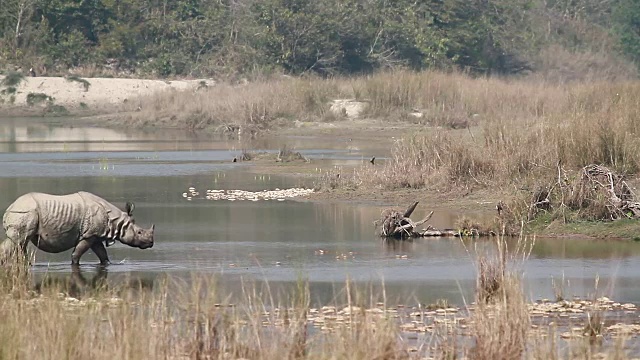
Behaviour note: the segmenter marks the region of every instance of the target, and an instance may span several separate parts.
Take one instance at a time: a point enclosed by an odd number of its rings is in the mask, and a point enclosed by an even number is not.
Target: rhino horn
[[[154,232],[155,226],[155,224],[152,224],[150,230],[152,232]]]

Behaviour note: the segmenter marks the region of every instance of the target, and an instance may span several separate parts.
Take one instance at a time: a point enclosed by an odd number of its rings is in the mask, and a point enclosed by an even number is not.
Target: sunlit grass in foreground
[[[623,336],[603,348],[593,341],[605,330],[598,318],[589,317],[589,323],[580,323],[586,333],[571,340],[561,340],[555,326],[544,329],[534,326],[523,291],[521,266],[527,259],[532,245],[525,238],[509,248],[503,238],[494,238],[496,251],[486,252],[470,249],[470,259],[477,264],[478,276],[475,302],[459,309],[443,301],[433,305],[388,306],[386,291],[375,294],[360,285],[347,281],[331,303],[315,308],[311,306],[308,285],[302,280],[281,298],[273,294],[267,284],[243,284],[241,293],[233,297],[218,286],[208,275],[196,274],[187,279],[165,277],[149,289],[133,282],[124,282],[112,288],[98,284],[79,288],[75,298],[69,297],[69,285],[42,281],[37,292],[33,291],[29,274],[17,266],[4,269],[0,278],[0,359],[252,359],[419,359],[428,358],[451,359],[522,359],[592,358],[598,353],[615,358],[625,358]]]

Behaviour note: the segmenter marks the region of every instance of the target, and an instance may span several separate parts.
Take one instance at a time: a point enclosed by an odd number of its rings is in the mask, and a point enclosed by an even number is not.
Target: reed
[[[522,359],[527,348],[527,336],[531,325],[527,302],[524,296],[522,286],[522,273],[518,268],[528,259],[534,242],[529,242],[526,238],[520,237],[517,243],[510,249],[505,237],[501,236],[496,238],[495,251],[490,255],[483,251],[477,252],[476,265],[476,303],[472,315],[473,336],[475,340],[475,344],[470,350],[471,359]]]
[[[245,358],[258,359],[383,358],[387,359],[406,358],[406,347],[398,339],[399,329],[394,319],[369,314],[357,307],[367,297],[347,284],[343,294],[349,294],[345,303],[336,304],[338,309],[344,307],[354,310],[345,315],[345,321],[335,322],[328,331],[310,330],[309,324],[310,309],[308,287],[302,280],[282,301],[266,286],[245,283],[235,303],[208,277],[195,275],[188,279],[165,278],[152,290],[124,284],[95,288],[74,298],[69,296],[67,284],[52,282],[39,287],[39,293],[24,291],[21,296],[9,296],[8,290],[17,290],[16,285],[3,282],[0,309],[3,324],[0,328],[0,358],[7,359],[39,358],[44,359],[113,359],[161,358],[166,359],[214,359]],[[28,284],[31,280],[23,280],[22,285]]]
[[[532,334],[527,302],[523,292],[521,265],[527,260],[532,244],[522,237],[516,243],[499,236],[489,248],[476,247],[471,256],[477,267],[476,303],[455,316],[468,318],[462,324],[469,324],[466,337],[460,337],[458,324],[445,322],[424,335],[407,336],[406,327],[415,327],[416,318],[400,314],[401,308],[388,307],[387,300],[390,295],[383,287],[380,293],[349,281],[336,290],[333,301],[321,308],[312,307],[307,282],[300,280],[282,294],[274,292],[267,283],[242,281],[241,289],[230,293],[209,276],[197,273],[188,278],[162,277],[151,285],[129,279],[113,284],[102,279],[85,283],[81,272],[72,272],[69,281],[59,282],[47,277],[33,290],[31,277],[14,274],[13,281],[0,280],[0,358],[5,359],[87,359],[131,359],[150,358],[173,359],[417,359],[428,357],[443,359],[558,359],[587,354],[592,355],[587,336],[568,351],[561,348],[557,333],[549,331],[545,337]],[[603,350],[605,354],[624,359],[623,343],[616,343]],[[588,318],[589,335],[597,336],[605,331],[596,318]],[[444,300],[433,306],[415,307],[425,316],[425,311],[452,306]]]

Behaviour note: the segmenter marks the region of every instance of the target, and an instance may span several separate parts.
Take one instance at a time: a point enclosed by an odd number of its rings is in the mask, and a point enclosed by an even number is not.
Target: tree
[[[17,52],[21,45],[21,40],[23,33],[23,31],[29,21],[34,9],[35,0],[0,0],[0,6],[3,10],[0,13],[0,33],[6,38],[10,33],[12,54],[14,58],[18,56]]]
[[[640,64],[640,0],[619,0],[613,9],[612,20],[614,33],[618,36],[622,50],[627,55],[638,64]]]

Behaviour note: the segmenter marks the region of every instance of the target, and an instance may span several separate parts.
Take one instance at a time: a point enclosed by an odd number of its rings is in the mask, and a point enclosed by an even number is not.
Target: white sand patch
[[[83,103],[93,108],[103,105],[110,105],[123,103],[127,99],[132,99],[139,96],[152,94],[156,92],[165,91],[170,89],[195,91],[202,80],[174,80],[170,81],[160,80],[131,79],[115,78],[83,78],[91,84],[86,92],[82,84],[76,81],[69,81],[62,77],[25,77],[17,88],[14,106],[21,106],[26,104],[26,98],[29,93],[43,93],[54,98],[55,104],[67,107],[76,107]],[[209,86],[213,84],[213,80],[205,80]],[[4,77],[0,76],[0,80]]]

